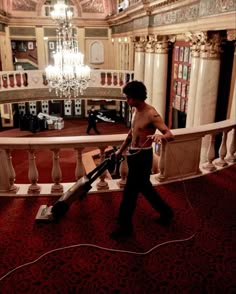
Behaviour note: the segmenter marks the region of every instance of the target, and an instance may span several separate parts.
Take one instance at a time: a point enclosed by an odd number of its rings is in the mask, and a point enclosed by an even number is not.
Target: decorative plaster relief
[[[12,3],[12,10],[27,11],[34,11],[36,10],[36,6],[38,2],[38,0],[13,0]]]
[[[93,1],[89,1],[83,4],[82,5],[82,11],[86,13],[104,13],[104,11],[103,0],[91,0]]]
[[[145,28],[149,26],[149,17],[147,16],[140,18],[134,20],[133,23],[133,27],[137,29],[141,28]]]
[[[176,23],[180,23],[188,21],[197,20],[197,19],[199,15],[199,6],[198,4],[194,4],[194,5],[183,7],[175,10],[169,11],[165,13],[157,14],[153,16],[153,21],[152,26],[158,26],[172,24]]]
[[[200,18],[202,16],[206,16],[218,14],[220,13],[234,11],[235,9],[235,0],[201,0],[200,3],[199,14]]]

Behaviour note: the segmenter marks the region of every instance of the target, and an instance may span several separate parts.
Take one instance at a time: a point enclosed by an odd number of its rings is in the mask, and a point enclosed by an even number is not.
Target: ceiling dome
[[[83,16],[81,15],[86,14],[86,17],[89,17],[89,13],[90,14],[94,15],[92,17],[97,14],[99,18],[102,16],[106,17],[107,15],[111,15],[116,9],[116,1],[114,0],[72,0],[68,1],[65,1],[68,3],[75,6],[78,12],[78,15]],[[8,6],[8,12],[10,12],[13,16],[15,12],[35,12],[40,11],[43,5],[52,5],[57,1],[51,0],[10,0]]]

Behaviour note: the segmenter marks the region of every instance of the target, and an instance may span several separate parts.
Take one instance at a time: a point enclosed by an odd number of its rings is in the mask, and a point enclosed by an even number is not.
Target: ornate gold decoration
[[[206,32],[205,32],[201,34],[200,57],[204,58],[212,59],[219,58],[221,52],[221,48],[220,46],[221,42],[221,38],[219,33],[214,33],[210,34]]]

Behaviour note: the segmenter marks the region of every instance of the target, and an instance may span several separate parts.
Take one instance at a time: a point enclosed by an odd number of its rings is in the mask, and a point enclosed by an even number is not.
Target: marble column
[[[192,127],[195,125],[194,124],[196,97],[198,82],[199,66],[200,60],[199,55],[200,57],[200,40],[198,34],[192,35],[192,34],[187,36],[187,41],[191,42],[190,43],[191,57],[191,70],[189,86],[189,90],[187,112],[186,123],[186,127]]]
[[[11,45],[9,27],[7,26],[5,26],[5,33],[1,34],[0,35],[0,49],[1,53],[2,69],[4,71],[10,71],[14,70],[14,68],[12,56],[11,51],[12,53]]]
[[[43,27],[36,27],[35,31],[36,35],[37,50],[38,68],[39,69],[43,70],[46,66],[47,65],[46,58],[46,50],[44,38],[44,31]]]
[[[144,84],[146,85],[147,91],[147,103],[151,104],[152,106],[152,97],[153,81],[154,55],[154,53],[155,39],[153,35],[149,35],[151,36],[148,36],[148,40],[145,49],[145,59],[144,78]]]
[[[145,55],[145,46],[146,42],[145,37],[140,37],[140,39],[136,42],[135,43],[135,52],[134,71],[134,79],[140,81],[144,82],[144,73]]]
[[[163,119],[164,121],[165,119],[166,105],[166,94],[167,84],[168,62],[168,51],[169,45],[168,41],[166,37],[163,37],[163,39],[156,42],[154,52],[154,61],[152,87],[152,104],[156,109]]]
[[[218,88],[220,69],[220,37],[218,33],[213,34],[210,39],[206,33],[202,33],[201,43],[200,50],[200,57],[198,78],[198,82],[196,90],[196,101],[194,119],[194,126],[202,125],[214,122],[215,118],[216,105],[217,99]]]
[[[229,98],[228,110],[227,114],[227,118],[231,120],[236,122],[236,30],[229,30],[227,33],[227,37],[228,41],[234,41],[234,55],[232,72],[231,83]],[[229,131],[227,138],[227,154],[226,158],[231,162],[235,162],[235,155],[233,158],[233,154],[235,154],[236,131],[236,129]]]
[[[234,30],[229,30],[227,33],[227,40],[230,41],[234,41],[234,55],[232,73],[231,82],[229,98],[229,102],[227,114],[227,118],[234,119],[236,120],[236,29]]]
[[[215,122],[216,102],[217,104],[218,87],[220,71],[220,37],[218,33],[215,33],[209,36],[206,32],[202,32],[200,40],[201,43],[200,48],[200,56],[198,78],[198,82],[196,90],[196,100],[194,118],[194,126],[198,126]],[[212,144],[212,138],[209,134],[202,139],[202,143],[200,163],[208,162],[208,156],[207,156],[209,149]]]

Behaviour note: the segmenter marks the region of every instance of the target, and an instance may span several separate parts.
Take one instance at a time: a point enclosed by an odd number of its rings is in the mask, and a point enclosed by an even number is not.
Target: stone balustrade
[[[32,89],[48,88],[48,85],[45,74],[45,71],[41,70],[17,70],[13,71],[0,71],[0,92],[6,91]],[[88,87],[115,87],[119,88],[123,86],[127,82],[133,79],[134,73],[133,71],[117,70],[111,70],[91,70],[91,76]]]
[[[37,101],[48,100],[63,99],[63,97],[58,97],[53,89],[50,91],[44,70],[30,70],[28,71],[20,70],[14,71],[0,71],[0,104],[17,103],[28,101]],[[81,99],[96,97],[102,99],[124,100],[121,89],[126,82],[133,80],[134,76],[134,71],[116,70],[107,70],[91,70],[91,77],[87,89],[83,91],[83,94],[79,94],[76,98]],[[15,91],[20,91],[23,90],[20,95],[15,95]],[[71,98],[74,99],[73,95]]]
[[[82,158],[83,149],[87,147],[95,147],[100,149],[102,160],[104,156],[105,149],[109,146],[119,146],[126,137],[127,134],[118,134],[116,135],[82,136],[64,137],[30,138],[0,138],[0,195],[6,196],[13,195],[60,195],[70,187],[73,183],[61,183],[63,171],[60,166],[60,151],[66,148],[73,148],[77,153],[75,165],[75,180],[85,175],[85,167]],[[151,180],[154,185],[202,175],[230,165],[236,162],[236,120],[226,120],[215,123],[192,128],[177,129],[172,131],[176,139],[170,142],[162,142],[158,151],[154,157],[153,173],[151,176]],[[106,178],[104,174],[94,182],[90,193],[97,191],[103,191],[120,190],[124,186],[127,174],[127,166],[126,161],[123,161],[120,167],[120,172],[121,178],[116,180]],[[52,183],[42,184],[38,182],[40,171],[37,166],[36,154],[39,149],[46,149],[52,151],[52,165],[51,169]],[[12,155],[12,150],[25,150],[28,154],[28,161],[24,163],[28,166],[28,176],[29,182],[24,184],[16,184],[17,180],[17,175],[13,166]],[[215,137],[221,135],[221,140],[220,147],[216,150],[215,143]],[[209,138],[207,146],[203,146],[203,139]],[[206,161],[202,162],[202,158],[206,158]]]

